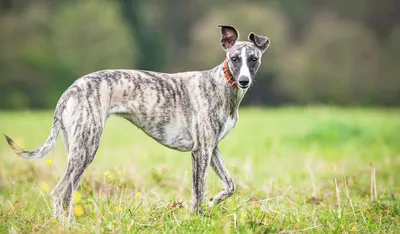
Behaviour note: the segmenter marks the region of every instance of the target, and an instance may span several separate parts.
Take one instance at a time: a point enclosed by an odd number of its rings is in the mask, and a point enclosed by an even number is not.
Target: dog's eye
[[[256,57],[252,57],[251,60],[253,63],[257,62],[258,60],[258,58]]]
[[[237,61],[238,57],[237,59],[237,56],[234,56],[232,57],[231,58],[232,61]]]

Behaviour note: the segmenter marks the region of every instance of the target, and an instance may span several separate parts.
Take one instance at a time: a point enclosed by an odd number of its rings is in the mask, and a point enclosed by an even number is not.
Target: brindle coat
[[[8,143],[20,157],[31,160],[41,158],[54,147],[59,131],[61,131],[68,155],[67,170],[50,195],[54,206],[54,216],[59,217],[63,216],[63,212],[70,204],[72,195],[79,185],[82,175],[95,156],[106,120],[110,115],[115,114],[123,117],[141,129],[148,135],[160,143],[175,150],[192,152],[193,188],[193,210],[201,213],[201,206],[204,200],[206,170],[209,164],[224,184],[224,190],[211,199],[209,205],[212,206],[230,197],[235,190],[235,185],[225,166],[218,148],[218,144],[235,125],[238,119],[238,106],[251,83],[261,63],[262,55],[269,45],[269,38],[252,33],[248,36],[249,41],[244,42],[238,41],[239,35],[236,29],[230,26],[220,26],[222,35],[221,44],[226,52],[230,72],[239,88],[234,87],[228,83],[223,73],[221,64],[208,71],[196,71],[171,74],[139,70],[107,70],[91,73],[77,80],[63,93],[56,106],[52,128],[49,137],[42,147],[33,151],[26,151],[16,145],[11,138],[6,136]]]

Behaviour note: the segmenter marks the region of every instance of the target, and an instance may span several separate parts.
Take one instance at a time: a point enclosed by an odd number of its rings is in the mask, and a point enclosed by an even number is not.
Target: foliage
[[[254,85],[244,101],[243,105],[270,105],[318,103],[330,103],[342,105],[398,105],[400,101],[399,39],[400,17],[396,10],[400,7],[397,0],[355,0],[350,2],[346,0],[328,1],[305,0],[267,1],[254,0],[245,2],[237,1],[189,1],[179,0],[167,3],[159,0],[142,1],[136,0],[85,0],[81,1],[51,0],[32,1],[2,0],[0,7],[0,109],[52,108],[61,94],[77,78],[93,71],[113,68],[146,69],[165,72],[178,72],[188,70],[208,69],[221,63],[225,55],[219,45],[220,38],[218,24],[230,24],[236,26],[241,33],[241,39],[245,40],[251,31],[271,37],[271,45],[264,56],[263,63]]]
[[[0,57],[0,61],[3,65],[0,69],[1,82],[0,92],[3,97],[0,102],[0,107],[7,108],[21,108],[32,107],[40,108],[54,106],[62,92],[76,79],[86,74],[97,70],[115,68],[129,68],[135,64],[136,60],[134,55],[136,51],[129,31],[118,12],[120,6],[112,2],[103,0],[99,1],[87,0],[80,4],[64,3],[55,11],[51,11],[48,6],[32,4],[21,16],[10,14],[3,17],[6,21],[0,21],[0,29],[5,33],[0,35],[0,50],[4,51]]]
[[[126,25],[118,13],[121,7],[114,2],[102,0],[101,1],[91,0],[87,0],[80,4],[76,4],[66,3],[66,7],[61,7],[54,17],[52,24],[54,49],[56,55],[62,64],[77,74],[83,75],[97,70],[117,68],[126,69],[131,67],[136,62],[135,57],[136,49],[131,44],[132,39]]]
[[[339,20],[334,16],[322,14],[315,19],[309,26],[309,30],[303,43],[295,53],[290,54],[292,57],[293,66],[282,68],[283,75],[279,80],[284,88],[288,89],[297,100],[304,102],[309,102],[313,100],[319,100],[322,102],[357,104],[361,98],[368,104],[368,101],[372,101],[371,96],[375,94],[375,85],[379,76],[379,54],[373,46],[377,44],[375,38],[362,26]],[[309,92],[303,92],[301,91],[309,88]]]

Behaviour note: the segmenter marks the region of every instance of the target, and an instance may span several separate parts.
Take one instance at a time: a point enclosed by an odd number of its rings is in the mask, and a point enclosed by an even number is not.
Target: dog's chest
[[[229,116],[225,122],[224,127],[223,125],[222,131],[219,136],[219,141],[223,139],[234,127],[238,119],[238,118],[237,114],[236,116]]]

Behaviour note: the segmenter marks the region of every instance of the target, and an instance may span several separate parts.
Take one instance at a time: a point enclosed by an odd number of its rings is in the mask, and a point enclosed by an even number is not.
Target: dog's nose
[[[248,86],[250,81],[249,77],[245,76],[241,76],[241,78],[240,76],[238,82],[240,86],[241,87],[246,87]]]

